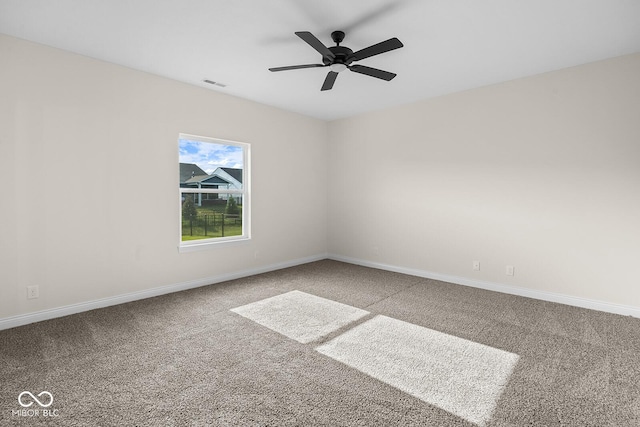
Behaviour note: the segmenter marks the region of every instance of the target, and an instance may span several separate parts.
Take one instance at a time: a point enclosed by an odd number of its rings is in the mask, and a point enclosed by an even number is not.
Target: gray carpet
[[[587,310],[330,261],[321,261],[275,272],[0,331],[0,425],[124,426],[217,425],[281,426],[424,425],[445,426],[629,426],[640,425],[640,319]],[[496,383],[492,369],[481,371],[480,381],[494,381],[490,408],[476,418],[465,415],[459,395],[450,408],[431,396],[447,387],[455,392],[463,381],[460,372],[479,354],[475,349],[486,349],[490,354],[509,355],[512,362]],[[280,310],[292,301],[302,307],[299,314],[312,313],[314,309],[303,305],[319,303],[318,314],[307,316],[299,328],[284,327],[263,309],[275,301]],[[19,405],[18,397],[23,391],[52,393],[53,401],[46,409],[26,394]],[[449,375],[444,369],[452,358],[457,362]],[[444,357],[440,345],[460,356]],[[411,358],[412,369],[397,368]],[[406,346],[411,347],[410,356],[401,356]],[[422,369],[437,364],[438,370]]]

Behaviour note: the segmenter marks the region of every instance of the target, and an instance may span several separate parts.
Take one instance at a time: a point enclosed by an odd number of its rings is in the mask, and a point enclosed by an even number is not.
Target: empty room
[[[121,426],[640,426],[640,2],[625,0],[408,0],[342,1],[0,0],[0,425]]]

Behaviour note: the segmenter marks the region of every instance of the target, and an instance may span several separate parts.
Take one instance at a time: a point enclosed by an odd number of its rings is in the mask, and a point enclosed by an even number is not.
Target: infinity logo
[[[22,402],[23,396],[27,395],[31,397],[32,400],[42,407],[50,407],[53,402],[53,398],[52,394],[47,391],[43,391],[38,394],[38,397],[42,397],[44,395],[48,395],[49,401],[47,404],[43,403],[35,396],[31,392],[27,391],[23,391],[23,392],[19,394],[18,399],[19,404],[23,407],[30,407],[34,402],[30,402],[26,404]]]

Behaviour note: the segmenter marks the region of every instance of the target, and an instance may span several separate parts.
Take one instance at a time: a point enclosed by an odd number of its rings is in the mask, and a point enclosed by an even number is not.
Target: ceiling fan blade
[[[328,48],[311,33],[306,31],[301,32],[295,32],[295,34],[312,47],[320,53],[324,58],[328,58],[330,60],[334,60],[335,56]]]
[[[352,71],[358,73],[363,74],[381,79],[387,81],[389,81],[396,77],[396,74],[382,70],[361,65],[354,65],[347,67]]]
[[[322,67],[326,67],[328,65],[320,64],[307,64],[305,65],[300,65],[288,66],[269,68],[269,71],[275,72],[280,71],[299,69],[310,68]]]
[[[385,41],[376,44],[358,51],[353,54],[354,60],[358,61],[359,60],[400,48],[404,46],[400,40],[396,38],[392,38]]]
[[[324,91],[332,89],[333,86],[338,75],[338,73],[333,71],[330,71],[327,75],[320,91]]]

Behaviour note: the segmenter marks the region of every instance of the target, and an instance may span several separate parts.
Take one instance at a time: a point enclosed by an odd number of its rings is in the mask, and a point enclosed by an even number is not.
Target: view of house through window
[[[248,193],[247,189],[248,165],[248,144],[226,141],[210,138],[180,134],[179,139],[179,158],[180,174],[179,181],[181,210],[180,219],[181,246],[248,238]]]

